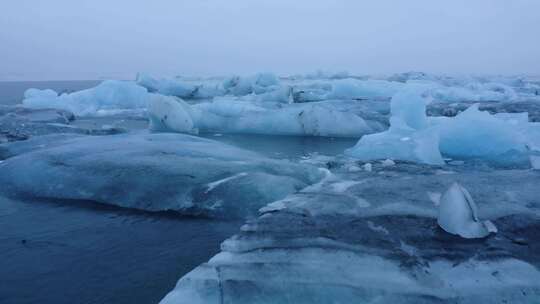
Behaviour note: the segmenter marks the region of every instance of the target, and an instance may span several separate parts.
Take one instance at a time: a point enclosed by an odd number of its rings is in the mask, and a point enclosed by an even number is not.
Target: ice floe
[[[248,215],[267,203],[280,199],[317,181],[322,177],[318,170],[312,166],[265,158],[257,154],[214,141],[187,135],[173,134],[142,134],[136,133],[105,136],[89,136],[34,138],[18,143],[16,147],[0,147],[3,154],[9,156],[2,165],[0,180],[2,194],[17,197],[35,197],[59,200],[88,201],[150,211],[176,211],[184,214],[231,217],[239,217]]]

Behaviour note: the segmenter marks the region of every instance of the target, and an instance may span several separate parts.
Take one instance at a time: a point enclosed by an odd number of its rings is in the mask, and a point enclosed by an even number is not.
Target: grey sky
[[[217,75],[271,71],[281,74],[310,72],[319,69],[338,71],[345,70],[358,74],[398,72],[412,70],[433,72],[490,74],[540,74],[540,1],[536,0],[371,0],[297,1],[275,0],[260,1],[252,0],[175,0],[1,0],[0,5],[0,80],[19,79],[37,80],[60,79],[133,78],[138,70],[158,75]]]

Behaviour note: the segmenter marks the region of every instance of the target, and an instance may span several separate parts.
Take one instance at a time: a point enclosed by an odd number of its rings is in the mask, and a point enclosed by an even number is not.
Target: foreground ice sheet
[[[0,164],[0,191],[5,195],[18,197],[26,196],[59,200],[88,201],[144,210],[155,211],[171,210],[186,214],[231,217],[246,216],[265,204],[281,198],[318,180],[322,175],[312,166],[265,158],[257,154],[214,141],[187,135],[173,134],[122,134],[108,136],[38,137],[14,144],[0,146],[1,153],[10,157]]]
[[[532,170],[492,170],[465,168],[432,167],[398,162],[393,167],[375,163],[371,171],[347,172],[350,165],[337,162],[337,169],[321,183],[262,208],[258,219],[248,221],[237,235],[223,242],[220,253],[179,280],[176,286],[161,302],[166,304],[189,303],[455,303],[534,303],[540,300],[540,234],[539,215],[540,199],[536,193],[540,174]],[[498,234],[482,239],[464,239],[446,232],[437,225],[437,206],[431,199],[447,189],[456,179],[470,187],[471,195],[478,198],[479,217],[492,220],[499,229]]]

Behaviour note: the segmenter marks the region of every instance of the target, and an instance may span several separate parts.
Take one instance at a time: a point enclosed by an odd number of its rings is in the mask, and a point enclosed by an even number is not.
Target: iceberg
[[[254,153],[214,141],[188,135],[174,134],[147,134],[133,133],[106,136],[38,137],[21,142],[12,149],[9,144],[6,148],[11,156],[0,164],[0,194],[14,197],[30,197],[55,200],[91,202],[149,211],[175,211],[183,214],[225,217],[244,217],[270,202],[280,199],[317,181],[322,177],[319,171],[314,167],[282,160],[269,159]]]
[[[500,101],[513,101],[518,99],[517,93],[510,87],[502,84],[494,83],[488,83],[484,84],[480,83],[468,83],[463,86],[458,87],[454,86],[438,86],[432,90],[433,99],[440,100],[447,102],[464,102],[462,101],[478,102],[489,101],[487,102]]]
[[[376,159],[384,159],[388,158],[398,160],[410,161],[436,165],[444,164],[444,161],[439,150],[439,136],[436,130],[427,129],[428,121],[425,112],[428,101],[417,93],[420,88],[416,86],[411,86],[396,94],[391,101],[391,110],[390,127],[387,131],[363,136],[354,147],[345,151],[345,154],[366,161]]]
[[[143,73],[139,73],[136,78],[136,83],[141,86],[146,88],[149,92],[162,94],[163,95],[174,96],[186,99],[207,99],[216,96],[220,96],[225,94],[225,91],[219,82],[211,80],[190,80],[178,78],[170,79],[160,78],[162,79],[156,79],[149,75]]]
[[[147,101],[148,93],[146,89],[131,82],[125,81],[107,80],[93,88],[71,93],[67,93],[60,95],[51,90],[44,90],[30,89],[25,92],[25,98],[22,103],[26,107],[42,109],[45,108],[52,108],[66,110],[78,115],[93,115],[97,114],[101,111],[124,109],[124,110],[135,109],[145,109],[147,106]]]
[[[385,132],[367,135],[364,135],[354,147],[345,151],[346,155],[357,158],[364,161],[379,159],[390,159],[408,161],[437,165],[445,164],[439,149],[439,138],[437,133],[432,130],[426,130],[418,131],[407,126],[404,122],[397,118],[392,118],[390,128]]]
[[[169,131],[169,130],[182,133],[197,133],[197,129],[194,128],[190,106],[181,99],[155,94],[150,94],[150,103],[148,111],[150,123],[150,129],[154,131]]]
[[[233,76],[226,78],[223,82],[223,87],[228,94],[236,96],[242,96],[254,93],[255,94],[260,94],[268,92],[279,88],[280,84],[280,80],[275,74],[271,73],[260,73],[250,76],[243,77],[239,76]]]
[[[156,79],[147,74],[139,73],[136,78],[136,83],[141,86],[146,88],[150,92],[156,92],[165,95],[170,95],[185,98],[193,98],[197,88],[195,85],[190,84],[176,80],[162,79]]]
[[[426,106],[429,102],[429,87],[416,84],[411,85],[395,95],[391,101],[391,109],[390,128],[385,132],[363,136],[354,147],[345,151],[346,154],[364,160],[388,158],[431,164],[443,164],[442,156],[451,158],[472,159],[479,159],[503,163],[522,163],[531,147],[536,147],[540,141],[540,137],[535,136],[535,124],[526,122],[526,116],[514,114],[501,114],[493,115],[479,109],[477,104],[471,106],[466,110],[454,117],[427,117],[426,112]]]
[[[507,153],[525,153],[527,142],[518,128],[509,122],[499,118],[484,111],[479,111],[477,103],[453,118],[446,120],[435,126],[440,137],[440,151],[446,156],[457,158],[482,158],[495,160],[502,157]]]
[[[173,99],[167,99],[167,107],[153,107],[148,111],[154,126],[165,125],[169,131],[180,132],[190,132],[182,122],[189,114],[193,123],[193,127],[201,132],[237,133],[279,135],[322,136],[347,137],[358,137],[364,134],[374,132],[380,125],[376,123],[369,124],[358,115],[344,111],[325,103],[294,104],[289,105],[249,102],[226,98],[193,105],[187,105],[182,100],[177,100],[182,106],[176,106]],[[159,118],[167,117],[167,124],[161,123]],[[176,123],[172,121],[176,119],[182,120]]]
[[[391,97],[405,86],[401,83],[382,80],[367,80],[345,79],[343,80],[337,80],[332,83],[332,89],[325,98],[330,99],[362,99],[380,97]]]

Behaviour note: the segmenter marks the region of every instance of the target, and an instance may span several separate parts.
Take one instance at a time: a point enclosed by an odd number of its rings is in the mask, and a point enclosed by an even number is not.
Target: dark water
[[[199,136],[211,139],[216,140],[248,150],[254,151],[269,157],[276,158],[297,160],[302,157],[317,153],[323,155],[335,155],[343,153],[344,150],[353,146],[357,143],[358,139],[354,138],[339,138],[317,137],[287,136],[254,135],[238,134],[202,134]]]
[[[20,103],[22,102],[25,91],[30,88],[45,89],[52,89],[59,93],[76,91],[93,87],[102,82],[98,80],[82,80],[80,81],[28,81],[0,82],[0,104],[8,104],[10,105]]]
[[[144,213],[112,208],[40,202],[15,202],[0,198],[0,304],[21,303],[156,303],[173,288],[178,278],[218,252],[221,241],[237,232],[241,222],[204,219],[194,219]]]

